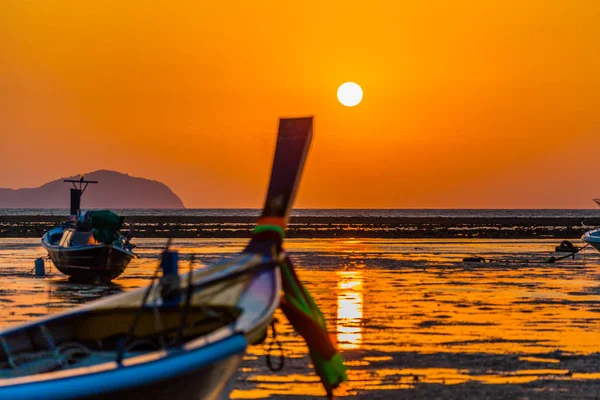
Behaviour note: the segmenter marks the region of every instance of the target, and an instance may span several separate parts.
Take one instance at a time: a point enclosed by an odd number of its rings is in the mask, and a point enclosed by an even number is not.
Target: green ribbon
[[[275,225],[259,225],[254,228],[252,233],[258,233],[268,231],[274,231],[279,233],[282,239],[285,237],[285,231],[282,227]]]

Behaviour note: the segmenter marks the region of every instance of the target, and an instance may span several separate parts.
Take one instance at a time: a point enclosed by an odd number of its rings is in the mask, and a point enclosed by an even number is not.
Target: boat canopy
[[[94,211],[88,211],[85,215],[84,219],[89,221],[93,229],[93,236],[99,243],[110,244],[115,240],[119,239],[119,233],[124,221],[124,217],[119,216],[110,210],[96,210]]]

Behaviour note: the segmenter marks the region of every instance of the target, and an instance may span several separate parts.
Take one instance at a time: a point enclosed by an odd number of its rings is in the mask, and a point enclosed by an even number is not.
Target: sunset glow
[[[32,2],[8,0],[0,2],[0,183],[0,187],[34,187],[54,179],[104,168],[158,180],[172,188],[188,207],[261,207],[273,150],[273,136],[279,116],[315,115],[315,139],[298,198],[297,207],[468,208],[595,208],[592,198],[600,196],[596,164],[600,138],[600,1],[549,2],[544,0],[483,2],[472,0],[373,4],[354,0],[325,2],[309,0],[299,5],[285,2],[185,2],[167,6],[162,2],[131,3],[113,0]],[[368,100],[348,110],[334,96],[340,84],[349,79],[361,85]]]

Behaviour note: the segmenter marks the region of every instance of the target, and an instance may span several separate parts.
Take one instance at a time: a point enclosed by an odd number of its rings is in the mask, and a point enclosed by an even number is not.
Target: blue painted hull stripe
[[[0,387],[0,399],[70,399],[107,393],[144,386],[159,380],[168,380],[226,359],[239,354],[244,354],[247,347],[246,338],[240,333],[220,341],[200,348],[147,363],[117,368],[107,371],[53,380],[23,384],[6,387]]]

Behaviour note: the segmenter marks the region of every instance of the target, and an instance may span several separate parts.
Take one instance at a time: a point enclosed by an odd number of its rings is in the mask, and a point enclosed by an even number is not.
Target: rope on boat
[[[590,245],[587,243],[581,247],[577,247],[573,246],[569,241],[564,240],[559,247],[569,248],[569,252],[565,255],[557,258],[552,255],[548,260],[543,261],[524,259],[519,260],[515,259],[486,259],[480,256],[475,256],[467,257],[463,258],[463,262],[480,263],[516,263],[525,264],[529,263],[534,264],[551,264],[563,260],[567,258],[575,258],[575,255]]]
[[[181,314],[179,326],[177,335],[175,340],[175,344],[181,344],[183,341],[183,337],[189,310],[193,293],[193,273],[195,258],[194,253],[190,257],[189,269],[187,286],[185,302],[184,307]]]
[[[0,364],[0,368],[4,368],[7,364],[15,370],[22,371],[26,374],[48,372],[54,370],[59,370],[68,366],[75,362],[80,358],[88,356],[92,354],[91,350],[83,344],[76,342],[65,342],[50,349],[41,351],[34,351],[27,353],[12,354],[9,347],[4,338],[0,338],[4,352],[7,356],[7,361]],[[45,359],[55,363],[38,363]],[[38,362],[37,366],[30,364]],[[38,368],[33,372],[32,368]]]
[[[283,348],[282,344],[277,337],[277,332],[275,326],[279,321],[274,317],[270,325],[272,334],[268,343],[267,353],[266,358],[266,362],[269,369],[274,372],[282,371],[285,363],[285,357]],[[273,358],[273,352],[277,350],[279,351],[279,355],[277,364],[274,363]],[[277,349],[275,350],[275,346]]]
[[[126,335],[121,342],[117,355],[116,360],[117,364],[121,365],[123,360],[124,354],[129,338],[133,337],[134,332],[143,311],[146,304],[151,291],[154,285],[154,282],[157,278],[161,267],[160,263],[156,269],[154,274],[151,279],[150,283],[143,297],[141,304],[136,313],[133,321]]]
[[[154,299],[152,308],[154,317],[155,329],[156,332],[161,332],[163,329],[163,324],[158,304],[158,296],[162,285],[162,281],[161,283],[160,279],[154,292]],[[163,335],[158,335],[159,344],[161,349],[165,349],[166,345],[164,340]]]

